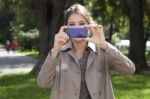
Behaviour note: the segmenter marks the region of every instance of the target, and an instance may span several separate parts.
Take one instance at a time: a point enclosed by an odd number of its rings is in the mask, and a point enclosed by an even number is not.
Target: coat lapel
[[[88,57],[86,70],[88,70],[92,64],[94,60],[95,56],[95,55],[97,52],[97,50],[95,44],[89,42],[88,45],[89,50],[90,48],[90,52]]]
[[[68,52],[70,56],[71,56],[77,65],[77,66],[79,69],[80,71],[80,66],[78,61],[75,56],[73,52],[73,50],[71,50]]]
[[[86,71],[89,69],[93,62],[95,57],[95,52],[94,51],[90,51],[90,53],[88,57],[87,64]]]

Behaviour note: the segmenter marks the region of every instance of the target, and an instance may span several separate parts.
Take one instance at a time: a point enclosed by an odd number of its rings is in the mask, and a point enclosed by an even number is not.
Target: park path
[[[5,51],[7,50],[0,48],[0,75],[5,74],[10,74],[22,72],[30,72],[37,61],[37,60],[31,57],[25,55],[21,53],[15,53],[11,51],[9,53]]]

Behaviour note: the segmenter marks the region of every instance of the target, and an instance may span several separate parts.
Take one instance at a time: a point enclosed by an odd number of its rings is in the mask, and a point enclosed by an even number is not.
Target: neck
[[[75,54],[77,58],[81,58],[86,47],[87,46],[87,42],[86,41],[84,42],[73,42],[73,49]]]

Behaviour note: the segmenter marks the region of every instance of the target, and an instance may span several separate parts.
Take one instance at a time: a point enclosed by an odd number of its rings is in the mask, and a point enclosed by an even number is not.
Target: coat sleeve
[[[37,78],[37,83],[40,87],[45,88],[47,88],[53,86],[55,78],[56,73],[56,69],[58,61],[58,59],[53,59],[49,53],[45,61],[42,66]]]
[[[116,48],[110,44],[108,42],[105,52],[105,54],[109,62],[110,67],[111,69],[120,73],[124,75],[129,75],[134,73],[135,71],[135,66],[133,62],[127,57],[124,55]]]

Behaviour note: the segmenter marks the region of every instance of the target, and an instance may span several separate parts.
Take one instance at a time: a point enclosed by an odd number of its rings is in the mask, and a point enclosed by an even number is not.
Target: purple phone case
[[[68,31],[66,31],[70,38],[86,38],[88,36],[87,33],[88,35],[87,31],[87,27],[83,26],[68,26],[66,30]]]

